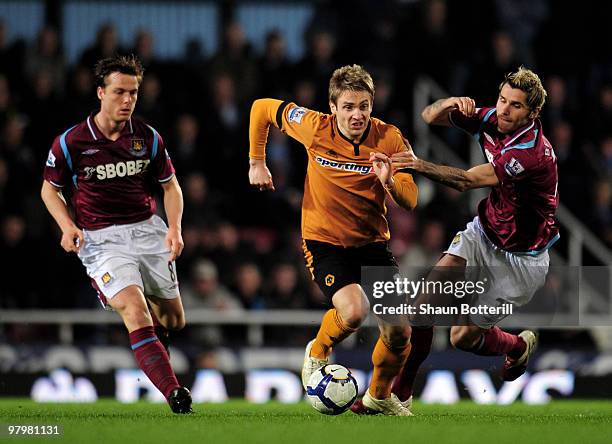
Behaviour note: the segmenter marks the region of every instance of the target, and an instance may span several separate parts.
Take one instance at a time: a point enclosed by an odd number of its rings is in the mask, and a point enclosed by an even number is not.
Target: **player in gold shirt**
[[[390,235],[386,216],[385,196],[389,194],[397,204],[410,211],[416,206],[418,188],[409,173],[394,170],[390,159],[393,154],[408,150],[398,128],[371,117],[374,95],[374,84],[370,75],[359,65],[338,68],[330,78],[329,95],[331,115],[306,109],[294,103],[271,99],[259,99],[253,103],[250,120],[250,184],[262,190],[274,190],[273,180],[265,161],[265,148],[270,124],[274,125],[286,134],[303,144],[308,154],[308,165],[302,209],[302,231],[306,264],[323,293],[330,298],[334,308],[325,313],[317,337],[307,345],[301,380],[305,388],[311,374],[327,363],[333,347],[354,332],[366,318],[370,305],[361,283],[362,266],[387,267],[394,274],[398,272],[397,264],[388,246]],[[380,336],[373,353],[374,370],[372,381],[362,401],[371,411],[390,415],[407,416],[412,415],[391,392],[391,383],[402,367],[410,351],[410,329],[407,324],[379,319]]]

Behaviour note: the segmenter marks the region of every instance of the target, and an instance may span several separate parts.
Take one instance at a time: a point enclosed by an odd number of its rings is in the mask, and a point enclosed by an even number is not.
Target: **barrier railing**
[[[285,326],[290,327],[309,327],[318,328],[324,312],[317,310],[278,310],[244,311],[240,310],[219,312],[207,309],[190,309],[185,312],[188,326],[223,326],[240,325],[246,327],[246,341],[249,346],[260,346],[264,344],[264,338],[263,331],[264,327]],[[59,338],[61,343],[70,344],[74,342],[74,327],[78,325],[122,325],[122,320],[116,313],[95,309],[89,310],[77,309],[75,310],[0,310],[0,325],[9,324],[56,325],[59,330]],[[586,313],[580,313],[580,325],[589,326],[612,326],[612,312],[598,314]],[[525,325],[532,325],[540,329],[546,329],[550,328],[559,329],[564,322],[563,315],[555,315],[555,327],[537,324],[542,320],[542,316],[521,314],[521,319],[525,321]],[[375,316],[369,316],[365,323],[366,327],[376,327],[376,321]],[[576,316],[567,315],[566,325],[576,327]]]

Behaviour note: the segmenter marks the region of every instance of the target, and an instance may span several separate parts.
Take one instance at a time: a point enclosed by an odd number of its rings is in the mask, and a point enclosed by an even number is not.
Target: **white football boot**
[[[413,401],[413,396],[411,395],[407,400],[403,401],[399,400],[402,405],[403,406],[409,410],[411,409]],[[394,395],[392,396],[397,396],[395,395]]]
[[[391,416],[413,416],[412,412],[407,408],[406,408],[395,394],[391,394],[390,398],[382,399],[377,399],[372,397],[368,389],[362,399],[363,405],[372,412],[376,412]],[[410,399],[404,402],[411,401]]]
[[[307,385],[310,378],[313,373],[322,367],[329,363],[329,359],[321,359],[310,356],[311,349],[316,339],[312,339],[307,345],[305,349],[304,359],[303,364],[301,375],[302,383],[305,390],[307,389]]]

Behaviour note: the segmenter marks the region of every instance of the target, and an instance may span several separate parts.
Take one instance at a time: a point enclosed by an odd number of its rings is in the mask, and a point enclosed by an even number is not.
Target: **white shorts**
[[[465,230],[458,233],[445,253],[460,257],[467,261],[466,279],[475,281],[486,279],[487,285],[487,291],[480,295],[473,301],[472,305],[486,305],[490,307],[501,307],[505,302],[517,307],[527,304],[538,289],[544,285],[549,265],[549,255],[547,250],[536,256],[514,254],[498,248],[487,238],[483,230],[478,217],[475,217],[472,222],[468,223]],[[485,328],[491,327],[507,316],[507,314],[491,315],[478,314],[470,316],[470,320],[476,325]]]
[[[155,215],[150,218],[138,223],[113,226],[97,230],[84,230],[84,244],[78,255],[86,269],[104,307],[108,309],[108,301],[123,289],[131,285],[138,285],[147,296],[154,296],[164,299],[173,299],[179,297],[178,281],[174,262],[168,260],[170,252],[165,243],[167,227],[161,218]]]

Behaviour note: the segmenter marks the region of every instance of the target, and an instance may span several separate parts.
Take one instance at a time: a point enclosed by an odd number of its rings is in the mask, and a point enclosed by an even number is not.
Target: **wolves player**
[[[421,115],[428,124],[456,127],[477,138],[488,162],[467,170],[439,165],[418,158],[410,151],[393,156],[394,168],[408,168],[438,182],[462,191],[482,187],[491,187],[490,195],[479,203],[477,216],[455,238],[438,263],[437,267],[460,267],[473,266],[491,272],[494,286],[488,292],[493,299],[481,301],[490,307],[509,302],[518,306],[528,303],[537,289],[544,284],[549,262],[548,250],[560,237],[554,216],[558,205],[557,182],[557,163],[553,148],[544,135],[538,116],[545,102],[546,94],[538,75],[522,66],[517,71],[507,74],[500,86],[496,107],[478,108],[470,97],[453,97],[439,100],[425,108]],[[485,356],[505,356],[502,378],[510,382],[523,374],[536,344],[536,335],[528,330],[516,335],[505,332],[495,325],[507,315],[503,315],[472,317],[470,325],[452,326],[450,341],[456,348]],[[412,328],[412,352],[392,390],[408,406],[410,401],[415,377],[419,366],[429,354],[432,338],[432,328]],[[364,411],[358,403],[353,410],[359,412]]]
[[[61,246],[68,252],[77,252],[103,305],[118,312],[128,329],[131,346],[139,366],[166,398],[175,414],[191,412],[191,394],[179,384],[170,364],[168,355],[155,332],[151,312],[166,329],[179,330],[185,326],[185,317],[179,293],[174,261],[183,249],[181,222],[183,206],[182,193],[162,139],[155,129],[132,117],[143,72],[140,62],[134,57],[115,57],[98,61],[95,70],[100,110],[56,138],[52,145],[45,168],[41,196],[48,210],[62,230]],[[155,213],[156,207],[151,188],[151,178],[160,184],[164,193],[164,205],[169,227]],[[61,193],[71,187],[74,219]]]
[[[370,117],[374,96],[374,86],[371,76],[359,65],[341,67],[333,73],[329,88],[330,115],[303,108],[293,103],[270,99],[255,100],[251,111],[250,130],[250,183],[261,190],[274,189],[272,177],[265,163],[265,148],[269,126],[273,125],[305,146],[308,157],[308,167],[302,211],[302,230],[306,263],[319,287],[331,301],[334,307],[325,314],[317,337],[307,345],[302,373],[302,381],[305,388],[311,374],[327,363],[333,347],[347,337],[361,325],[369,310],[369,303],[361,284],[361,266],[384,266],[397,271],[397,264],[388,247],[389,233],[384,202],[387,192],[401,206],[410,210],[416,206],[417,188],[410,173],[393,173],[390,156],[407,149],[397,128]],[[390,415],[406,416],[411,415],[390,392],[393,378],[397,375],[410,351],[409,327],[395,326],[379,321],[381,334],[373,353],[374,374],[363,402],[373,411]]]

